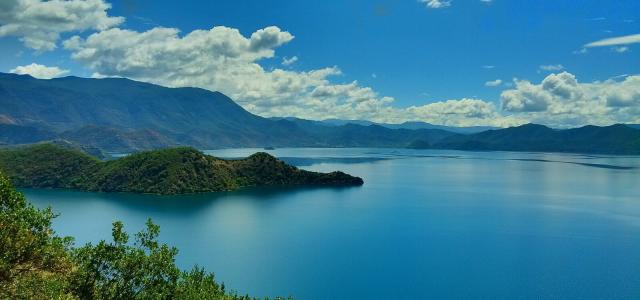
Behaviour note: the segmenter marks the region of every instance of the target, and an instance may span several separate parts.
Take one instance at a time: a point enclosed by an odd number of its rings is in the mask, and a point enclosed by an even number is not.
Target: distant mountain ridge
[[[198,88],[171,88],[120,78],[99,79],[68,77],[46,80],[36,79],[30,76],[0,73],[0,146],[53,141],[64,144],[79,145],[86,149],[113,152],[128,152],[179,146],[189,146],[202,149],[241,147],[383,147],[476,150],[534,151],[571,152],[621,154],[640,154],[638,138],[640,125],[587,126],[579,128],[560,130],[532,124],[503,129],[484,127],[449,127],[420,122],[408,122],[401,124],[380,124],[368,121],[348,120],[332,120],[316,121],[293,118],[265,118],[251,114],[225,95]]]
[[[0,144],[18,144],[55,139],[62,139],[111,151],[121,152],[184,145],[204,149],[235,147],[405,147],[417,139],[433,141],[454,134],[446,131],[425,129],[417,131],[393,130],[389,128],[353,125],[327,127],[320,124],[267,119],[249,113],[225,95],[197,88],[171,88],[120,78],[93,79],[89,78],[67,77],[46,80],[36,79],[30,76],[0,73],[0,125],[5,126],[0,133]]]
[[[564,152],[604,154],[620,154],[635,155],[640,154],[640,131],[629,126],[621,124],[602,127],[589,125],[578,128],[566,129],[553,129],[546,126],[535,124],[527,124],[522,126],[486,131],[468,135],[458,135],[448,137],[436,142],[416,141],[409,147],[421,149],[443,149],[497,151]]]
[[[459,127],[453,126],[437,125],[425,122],[415,121],[408,121],[400,124],[380,123],[370,122],[372,121],[352,120],[326,119],[328,120],[319,121],[321,122],[338,126],[351,123],[352,124],[365,125],[363,126],[372,125],[377,125],[385,127],[392,129],[407,129],[411,130],[426,129],[436,129],[448,131],[456,133],[464,134],[468,134],[480,132],[492,129],[498,129],[497,127],[485,126],[475,126]]]
[[[497,128],[498,127],[484,126],[479,126],[457,127],[453,126],[437,125],[425,122],[415,121],[408,121],[400,124],[380,123],[364,120],[354,120],[332,119],[327,119],[320,121],[313,121],[292,117],[272,117],[273,120],[287,120],[293,122],[313,122],[318,125],[333,126],[342,126],[350,124],[365,126],[377,125],[391,129],[407,129],[411,130],[428,129],[434,129],[443,130],[456,133],[465,134],[475,133]]]

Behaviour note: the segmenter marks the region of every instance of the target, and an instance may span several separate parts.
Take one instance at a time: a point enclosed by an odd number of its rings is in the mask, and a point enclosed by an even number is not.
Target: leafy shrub
[[[28,203],[22,194],[16,191],[6,177],[0,172],[0,299],[209,299],[236,300],[255,299],[248,296],[243,296],[225,290],[225,286],[216,282],[213,274],[197,266],[189,271],[182,271],[175,265],[175,258],[178,253],[178,249],[158,242],[160,227],[148,219],[146,229],[136,234],[134,242],[130,242],[130,238],[121,222],[114,222],[112,232],[113,242],[101,241],[95,245],[90,244],[77,248],[72,248],[72,239],[68,237],[58,237],[51,228],[51,222],[56,216],[50,208],[39,210]]]

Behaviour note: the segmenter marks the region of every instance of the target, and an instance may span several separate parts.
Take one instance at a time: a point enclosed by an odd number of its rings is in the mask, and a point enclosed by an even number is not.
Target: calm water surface
[[[60,234],[76,236],[78,244],[109,238],[112,221],[122,220],[130,231],[139,231],[149,216],[162,227],[161,239],[180,248],[178,263],[185,268],[197,263],[214,272],[229,288],[254,295],[292,295],[299,299],[357,299],[367,297],[377,299],[472,298],[495,299],[640,299],[640,157],[622,157],[527,153],[435,151],[380,149],[279,149],[269,152],[302,168],[319,171],[341,170],[364,178],[365,186],[352,188],[296,189],[252,189],[236,192],[174,197],[124,194],[110,194],[24,189],[29,200],[41,207],[50,205],[62,215],[53,224]],[[244,157],[262,149],[234,149],[209,152],[221,157]]]

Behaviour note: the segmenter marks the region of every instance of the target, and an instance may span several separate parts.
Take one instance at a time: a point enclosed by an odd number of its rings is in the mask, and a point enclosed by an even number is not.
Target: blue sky
[[[607,38],[630,36],[640,33],[640,1],[530,1],[482,0],[422,1],[206,1],[90,0],[112,6],[101,10],[110,18],[123,17],[122,21],[107,26],[142,33],[157,27],[180,29],[179,38],[197,30],[208,30],[215,26],[236,29],[247,39],[256,31],[273,26],[293,37],[272,45],[261,54],[248,59],[246,63],[260,65],[268,76],[258,80],[273,80],[272,70],[283,70],[292,75],[334,67],[341,73],[309,80],[302,87],[309,95],[296,91],[287,99],[270,95],[262,85],[253,93],[243,94],[248,85],[232,86],[219,80],[186,77],[158,78],[130,69],[115,71],[105,63],[117,61],[117,57],[72,58],[73,54],[89,47],[88,43],[75,49],[63,46],[65,40],[78,34],[81,41],[101,30],[95,27],[61,30],[56,49],[45,51],[24,45],[19,32],[0,37],[0,70],[5,72],[34,63],[67,71],[63,73],[87,77],[94,75],[121,76],[172,86],[192,85],[224,91],[250,111],[263,115],[290,115],[318,119],[323,117],[358,118],[394,122],[418,120],[455,125],[506,125],[535,121],[557,126],[574,126],[591,123],[635,122],[637,109],[634,74],[640,73],[640,44],[627,41],[606,46],[584,48],[587,44]],[[546,77],[563,72],[572,76],[559,76],[548,79],[572,85],[575,80],[580,84],[570,97],[558,98],[558,94],[542,87]],[[570,112],[569,105],[594,105],[590,112]],[[368,106],[346,105],[353,97],[372,100]],[[331,98],[317,98],[328,93],[311,93],[319,87],[332,90]],[[0,14],[0,25],[20,21]],[[283,65],[283,58],[293,58],[291,65]],[[614,103],[632,103],[621,110]],[[539,90],[530,92],[523,80]],[[220,73],[219,64],[207,70]],[[100,67],[91,64],[105,58]],[[474,99],[481,102],[451,102]],[[335,110],[328,109],[329,103],[340,108]],[[605,107],[596,107],[596,101],[602,102]],[[597,117],[603,113],[608,114],[608,118]],[[303,97],[305,102],[292,103]],[[154,65],[152,70],[165,70]],[[514,77],[522,82],[515,85]]]

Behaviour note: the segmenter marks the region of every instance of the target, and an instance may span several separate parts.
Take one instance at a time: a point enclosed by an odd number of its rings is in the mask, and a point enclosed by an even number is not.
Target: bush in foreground
[[[72,247],[73,238],[57,236],[50,226],[56,216],[50,208],[41,210],[32,206],[21,193],[17,192],[6,177],[0,173],[0,299],[255,299],[248,296],[241,296],[225,290],[225,286],[216,282],[213,274],[197,267],[189,271],[182,271],[175,265],[176,248],[158,242],[159,226],[148,220],[146,229],[136,234],[132,243],[121,222],[114,222],[112,232],[113,242],[102,241],[94,245],[90,244],[77,248]]]

